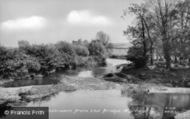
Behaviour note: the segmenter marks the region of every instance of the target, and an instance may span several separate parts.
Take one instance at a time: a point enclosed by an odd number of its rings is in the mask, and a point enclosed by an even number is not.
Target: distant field
[[[132,44],[122,43],[115,43],[114,42],[113,47],[112,55],[119,56],[123,56],[127,55],[128,49],[131,45]]]
[[[112,43],[114,48],[119,49],[127,49],[133,45],[129,43]]]
[[[122,56],[127,55],[128,49],[113,49],[112,54],[113,55],[118,56]]]

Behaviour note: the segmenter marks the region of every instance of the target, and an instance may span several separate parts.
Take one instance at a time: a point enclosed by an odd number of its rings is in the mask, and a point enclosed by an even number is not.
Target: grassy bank
[[[146,82],[159,83],[172,87],[190,87],[190,70],[186,68],[175,68],[170,70],[162,69],[164,68],[159,68],[155,67],[154,69],[146,68],[139,69],[131,68],[130,68],[124,67],[121,73],[129,75],[132,75],[141,80],[139,81]]]

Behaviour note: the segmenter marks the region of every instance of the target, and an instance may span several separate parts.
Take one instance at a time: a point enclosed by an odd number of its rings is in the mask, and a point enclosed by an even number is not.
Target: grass
[[[167,70],[163,68],[156,68],[152,70],[151,70],[148,68],[144,68],[140,69],[130,68],[131,69],[124,68],[121,73],[123,73],[128,75],[132,75],[137,77],[143,81],[144,82],[148,82],[161,83],[166,85],[170,85],[174,87],[190,87],[190,69],[184,68],[178,68],[170,70]]]

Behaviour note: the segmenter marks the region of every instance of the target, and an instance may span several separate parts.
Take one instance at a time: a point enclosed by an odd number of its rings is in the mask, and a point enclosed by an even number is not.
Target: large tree
[[[189,38],[189,25],[190,27],[189,20],[189,7],[189,1],[165,0],[146,0],[148,1],[140,5],[135,4],[130,7],[129,8],[129,13],[131,13],[135,14],[136,18],[136,24],[133,26],[129,26],[126,32],[123,33],[128,34],[132,34],[133,38],[135,38],[135,43],[140,43],[143,48],[144,55],[149,54],[151,60],[151,64],[153,64],[153,49],[157,47],[157,51],[159,50],[158,48],[163,48],[163,52],[166,63],[166,68],[169,69],[171,68],[171,56],[173,55],[177,56],[179,53],[183,55],[183,57],[187,57],[187,50],[189,46],[188,44]],[[161,45],[157,45],[160,44],[161,42]]]
[[[189,42],[190,36],[189,38],[190,34],[190,2],[187,0],[179,2],[176,6],[176,10],[178,14],[177,13],[176,18],[178,21],[176,26],[177,26],[179,34],[180,37],[177,39],[178,45],[178,50],[180,53],[180,54],[183,58],[184,59],[188,58],[190,52],[189,51],[189,46],[190,48]]]
[[[138,44],[138,48],[140,46],[142,48],[143,52],[143,57],[147,57],[149,54],[150,58],[151,64],[153,64],[153,48],[155,37],[155,33],[152,29],[154,28],[154,22],[152,22],[151,17],[152,17],[149,12],[147,8],[146,4],[136,5],[138,4],[132,4],[125,12],[124,10],[124,15],[126,15],[126,13],[131,13],[137,17],[135,17],[136,21],[136,24],[132,26],[129,26],[127,30],[125,31],[124,32],[125,35],[131,36],[133,37],[133,41],[132,42],[135,48]]]
[[[104,47],[105,47],[108,52],[112,50],[113,46],[111,42],[110,36],[104,32],[102,31],[98,31],[100,32],[97,32],[96,36],[96,40],[101,42]]]
[[[160,36],[161,40],[162,40],[163,46],[164,57],[166,61],[166,67],[167,69],[171,68],[171,41],[172,41],[177,38],[178,35],[175,33],[173,32],[177,29],[175,29],[176,21],[175,17],[177,13],[175,9],[176,7],[177,2],[174,0],[149,0],[147,4],[149,4],[149,10],[151,13],[153,20],[155,24],[155,28]]]

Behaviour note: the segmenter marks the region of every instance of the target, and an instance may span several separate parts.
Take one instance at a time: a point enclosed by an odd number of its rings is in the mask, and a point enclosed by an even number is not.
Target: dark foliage
[[[130,48],[128,52],[127,59],[128,60],[134,63],[136,68],[142,68],[146,66],[148,58],[148,55],[146,58],[143,54],[143,51],[141,47],[136,47],[134,46]]]

